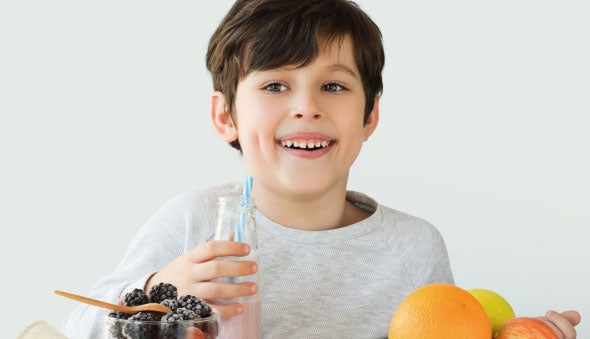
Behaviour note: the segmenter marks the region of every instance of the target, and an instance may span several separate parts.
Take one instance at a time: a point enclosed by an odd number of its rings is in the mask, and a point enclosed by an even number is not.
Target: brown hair
[[[254,70],[268,70],[290,65],[304,66],[315,60],[322,47],[347,35],[352,39],[356,64],[361,76],[365,95],[365,123],[373,108],[375,96],[381,94],[383,86],[381,73],[384,65],[384,54],[381,32],[375,23],[354,2],[345,0],[237,0],[222,21],[210,39],[206,59],[206,65],[212,77],[214,90],[221,92],[225,95],[230,112],[233,117],[236,90],[239,81]],[[229,143],[234,147],[241,150],[238,140]]]

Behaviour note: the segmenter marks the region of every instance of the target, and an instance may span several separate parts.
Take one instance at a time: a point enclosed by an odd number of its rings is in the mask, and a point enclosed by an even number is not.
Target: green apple
[[[492,325],[492,333],[494,337],[501,326],[508,320],[515,317],[515,314],[510,304],[500,295],[492,291],[485,289],[467,289],[468,292],[477,299],[484,309],[485,312]]]

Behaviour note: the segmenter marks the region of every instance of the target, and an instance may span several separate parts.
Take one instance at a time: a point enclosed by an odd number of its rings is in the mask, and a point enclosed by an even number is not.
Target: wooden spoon
[[[129,314],[135,314],[142,311],[147,311],[165,313],[169,313],[172,311],[167,307],[158,303],[150,303],[137,306],[126,306],[115,304],[110,303],[74,294],[57,290],[54,290],[56,294],[81,302],[92,305],[109,309]]]

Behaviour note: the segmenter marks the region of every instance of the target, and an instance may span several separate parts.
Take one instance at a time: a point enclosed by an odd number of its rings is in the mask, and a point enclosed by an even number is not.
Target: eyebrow
[[[343,72],[348,74],[356,78],[359,78],[359,75],[349,67],[343,64],[332,64],[327,67],[328,72]],[[283,66],[275,69],[267,70],[260,70],[252,71],[252,73],[272,72],[275,71],[281,72],[282,71],[290,71],[298,68],[299,67],[287,66]]]
[[[343,64],[333,64],[328,67],[328,70],[331,72],[344,72],[349,74],[356,78],[358,78],[358,74],[352,70],[352,69],[347,66]]]

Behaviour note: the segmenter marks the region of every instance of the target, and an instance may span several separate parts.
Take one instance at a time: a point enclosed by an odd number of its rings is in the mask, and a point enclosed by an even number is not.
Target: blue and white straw
[[[243,191],[241,198],[240,204],[243,208],[246,205],[251,195],[251,191],[253,182],[253,176],[246,176],[244,180],[244,184]],[[240,217],[236,226],[236,233],[235,240],[241,242],[243,239],[243,235],[246,222],[247,211],[242,211]]]

